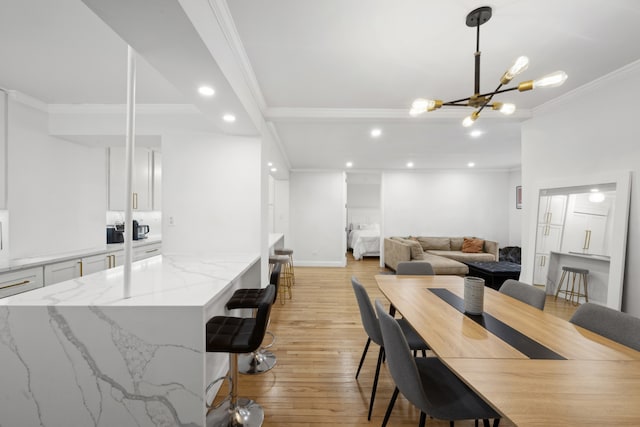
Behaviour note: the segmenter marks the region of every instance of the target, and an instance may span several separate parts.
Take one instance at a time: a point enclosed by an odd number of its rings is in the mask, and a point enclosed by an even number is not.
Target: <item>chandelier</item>
[[[513,64],[503,75],[500,79],[500,83],[494,91],[486,93],[480,93],[480,57],[481,53],[479,48],[480,26],[488,21],[492,15],[492,7],[484,6],[471,11],[466,18],[466,26],[476,27],[476,41],[474,87],[474,94],[469,97],[446,102],[438,100],[419,98],[413,102],[410,112],[410,116],[416,116],[425,112],[433,111],[443,106],[462,107],[470,107],[477,109],[463,120],[463,126],[468,127],[472,125],[486,106],[507,115],[513,114],[516,108],[514,104],[493,101],[494,95],[515,90],[522,92],[543,87],[556,87],[562,85],[567,78],[567,74],[563,71],[557,71],[535,80],[524,81],[513,87],[503,89],[503,86],[509,84],[513,78],[527,69],[530,60],[525,56],[518,57]]]

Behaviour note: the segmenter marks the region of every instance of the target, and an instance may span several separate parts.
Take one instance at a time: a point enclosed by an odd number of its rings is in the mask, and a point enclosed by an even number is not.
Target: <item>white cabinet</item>
[[[538,217],[538,223],[541,224],[563,225],[567,201],[567,195],[555,195],[553,196],[544,196],[540,197]]]
[[[550,254],[546,253],[540,253],[535,256],[534,274],[533,283],[535,285],[547,285],[548,270],[549,264]]]
[[[104,270],[108,268],[108,260],[105,254],[96,255],[87,257],[81,258],[81,277],[89,274],[98,272]]]
[[[114,251],[106,254],[107,260],[107,269],[112,268],[114,268],[120,266],[124,264],[124,252],[125,251],[122,250],[118,251]]]
[[[132,173],[132,206],[133,210],[146,211],[152,210],[153,186],[154,181],[152,176],[153,168],[152,164],[153,158],[153,154],[150,149],[142,147],[136,147],[135,151],[133,168]],[[115,211],[125,211],[125,174],[126,170],[125,165],[125,149],[120,147],[111,147],[109,150],[109,209]]]
[[[551,251],[559,251],[561,246],[567,201],[567,195],[554,195],[552,196],[541,196],[539,202],[538,221],[536,237],[536,248],[533,283],[539,285],[547,285],[548,263]]]
[[[43,276],[43,268],[41,267],[36,267],[13,271],[0,274],[0,298],[6,297],[41,287],[44,285]]]
[[[534,284],[539,285],[546,285],[547,283],[548,261],[550,256],[550,251],[559,251],[562,234],[562,226],[545,224],[538,225],[536,240],[536,254],[534,270]]]
[[[565,226],[565,231],[562,248],[563,252],[567,252],[602,255],[608,255],[609,242],[606,241],[607,217],[605,216],[573,212],[567,216],[567,220]]]
[[[132,255],[133,261],[137,261],[161,254],[161,244],[159,243],[152,244],[136,247],[132,251]]]
[[[537,229],[536,244],[536,253],[548,253],[552,251],[559,251],[562,235],[562,226],[544,224],[540,224]]]
[[[44,265],[44,282],[45,286],[64,281],[73,279],[81,276],[81,268],[82,264],[81,259],[74,259],[65,261]]]

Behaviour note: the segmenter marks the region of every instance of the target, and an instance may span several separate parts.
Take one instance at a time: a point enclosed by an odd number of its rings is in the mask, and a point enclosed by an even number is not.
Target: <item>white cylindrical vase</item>
[[[484,293],[484,288],[485,280],[480,278],[471,276],[464,277],[464,308],[466,313],[474,315],[479,315],[483,313]]]

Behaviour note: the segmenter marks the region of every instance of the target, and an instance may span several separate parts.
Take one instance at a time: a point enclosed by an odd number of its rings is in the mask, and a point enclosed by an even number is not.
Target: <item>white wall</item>
[[[222,252],[226,253],[249,252],[261,253],[261,199],[260,139],[215,134],[180,134],[163,136],[162,144],[163,162],[163,184],[162,193],[163,207],[162,222],[163,253],[193,253]],[[172,220],[174,225],[168,225]]]
[[[290,177],[290,221],[291,243],[286,245],[293,248],[296,265],[321,266],[346,266],[346,249],[345,232],[346,212],[345,208],[346,200],[345,174],[341,172],[291,172]]]
[[[285,246],[288,246],[290,233],[290,192],[289,188],[290,180],[274,180],[274,231],[277,233],[283,233],[285,240]]]
[[[11,241],[10,255],[13,259],[88,249],[103,248],[106,242],[105,231],[106,193],[106,150],[73,143],[48,135],[48,113],[17,102],[11,102],[9,107],[8,164],[8,206],[10,213],[9,229]]]
[[[380,204],[380,184],[371,184],[349,183],[347,185],[347,204],[348,208],[379,208]]]
[[[523,124],[522,137],[522,177],[524,193],[523,226],[522,233],[523,249],[530,248],[536,236],[530,234],[531,225],[536,219],[537,195],[526,191],[542,181],[551,181],[569,177],[580,177],[624,171],[632,171],[631,197],[625,278],[622,307],[624,311],[640,316],[640,234],[640,183],[638,179],[638,169],[640,162],[640,145],[638,141],[638,112],[637,101],[632,94],[634,89],[640,87],[640,61],[584,87],[564,98],[534,112],[534,118]],[[531,273],[534,255],[526,251],[523,255],[523,276]]]
[[[498,242],[501,248],[509,242],[509,195],[512,191],[508,172],[458,171],[434,171],[432,172],[384,172],[382,179],[383,236],[405,235],[440,236],[477,236]]]

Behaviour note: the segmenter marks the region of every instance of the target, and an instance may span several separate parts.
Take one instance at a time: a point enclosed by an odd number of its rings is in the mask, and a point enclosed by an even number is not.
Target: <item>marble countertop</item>
[[[52,263],[66,261],[71,259],[115,252],[124,250],[124,243],[117,243],[115,244],[106,244],[101,247],[92,248],[76,251],[44,256],[4,260],[0,261],[0,273],[21,269],[40,266]],[[162,242],[160,237],[133,241],[131,246],[138,247]]]
[[[552,254],[555,254],[565,256],[569,256],[588,259],[591,260],[601,261],[606,262],[610,262],[610,256],[591,254],[587,254],[572,252],[563,252],[551,251]]]
[[[223,253],[194,256],[190,255],[160,255],[132,263],[131,298],[123,299],[123,281],[124,271],[122,266],[8,297],[0,300],[0,306],[140,306],[204,306],[259,260],[259,254],[234,254]]]

